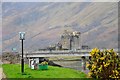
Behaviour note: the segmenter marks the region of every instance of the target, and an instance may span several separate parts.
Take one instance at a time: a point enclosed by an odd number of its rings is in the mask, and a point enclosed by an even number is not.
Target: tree
[[[106,50],[106,49],[102,51],[100,51],[100,50],[96,48],[94,49],[90,52],[91,57],[91,61],[90,59],[89,63],[87,63],[87,68],[90,70],[89,75],[90,77],[95,78],[120,78],[120,58],[117,56],[116,51],[115,53],[113,49],[109,50]]]

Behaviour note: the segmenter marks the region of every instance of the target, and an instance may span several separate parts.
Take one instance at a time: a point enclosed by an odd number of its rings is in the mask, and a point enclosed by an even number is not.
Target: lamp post
[[[23,75],[24,72],[24,64],[23,51],[23,40],[25,40],[25,32],[19,32],[19,36],[22,44],[22,52],[21,65],[21,71]]]

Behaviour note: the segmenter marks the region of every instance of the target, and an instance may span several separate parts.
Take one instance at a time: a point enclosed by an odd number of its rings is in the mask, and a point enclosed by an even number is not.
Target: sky
[[[120,0],[0,0],[3,2],[116,2],[120,1]]]

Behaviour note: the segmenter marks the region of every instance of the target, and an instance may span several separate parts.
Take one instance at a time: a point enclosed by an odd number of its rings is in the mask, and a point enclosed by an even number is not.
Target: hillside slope
[[[55,44],[56,43],[60,40],[60,36],[63,32],[64,30],[79,31],[81,32],[81,44],[90,46],[91,48],[95,47],[104,48],[117,48],[118,34],[118,28],[117,15],[118,11],[117,7],[117,3],[103,2],[65,2],[67,3],[61,2],[62,3],[56,2],[57,3],[52,2],[48,3],[49,2],[41,2],[35,3],[23,2],[9,3],[11,2],[6,3],[6,2],[2,4],[2,23],[3,31],[2,29],[3,37],[3,50],[6,51],[10,50],[15,47],[19,52],[20,48],[20,44],[19,37],[18,33],[21,31],[25,31],[26,32],[25,49],[26,50],[31,51],[36,50],[40,48],[43,48],[51,44]],[[65,25],[69,25],[66,28]]]

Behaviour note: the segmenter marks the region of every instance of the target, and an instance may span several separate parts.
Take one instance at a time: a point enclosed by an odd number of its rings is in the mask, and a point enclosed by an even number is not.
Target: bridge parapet
[[[54,50],[50,51],[41,51],[31,52],[34,53],[65,53],[78,52],[90,52],[92,50]]]
[[[91,52],[92,49],[89,49],[85,50],[58,50],[46,51],[42,51],[30,52],[33,53],[63,53],[61,52],[65,53],[76,52]],[[115,52],[118,52],[118,49],[114,49]],[[103,51],[105,49],[100,49],[100,51]]]
[[[29,57],[37,57],[40,56],[38,57],[42,56],[40,57],[45,56],[43,57],[48,56],[46,57],[51,56],[90,56],[89,52],[92,50],[90,49],[86,50],[75,50],[77,51],[69,50],[62,50],[48,51],[39,51],[28,53],[25,54],[24,57],[26,56]],[[118,52],[118,50],[116,49],[114,49],[115,52]],[[100,49],[101,51],[105,49]],[[119,53],[117,53],[117,54],[118,54]]]

